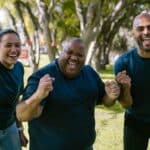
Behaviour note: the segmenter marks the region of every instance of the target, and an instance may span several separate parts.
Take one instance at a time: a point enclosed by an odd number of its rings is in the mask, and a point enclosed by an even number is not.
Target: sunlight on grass
[[[106,70],[104,70],[100,71],[100,77],[104,80],[109,80],[114,79],[113,68],[113,66],[111,65],[107,65],[106,68]]]
[[[107,111],[99,109],[96,108],[96,115],[95,113],[96,121],[96,127],[97,137],[94,146],[94,150],[122,150],[123,145],[122,144],[123,140],[122,138],[123,118],[123,113],[118,114],[114,113],[109,113],[109,111]]]

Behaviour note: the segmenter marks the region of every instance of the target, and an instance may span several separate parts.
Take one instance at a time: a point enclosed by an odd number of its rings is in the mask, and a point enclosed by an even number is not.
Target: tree
[[[44,42],[44,46],[46,47],[50,61],[55,58],[55,57],[58,52],[58,47],[60,42],[67,37],[74,36],[79,36],[85,41],[86,47],[86,63],[94,66],[98,72],[101,68],[105,68],[105,65],[109,63],[108,57],[111,50],[113,46],[114,38],[119,32],[119,28],[123,26],[130,27],[130,21],[136,13],[146,8],[149,8],[149,0],[111,0],[113,1],[105,0],[76,0],[72,1],[68,0],[53,0],[49,1],[45,0],[35,0],[37,1],[29,0],[15,0],[14,4],[16,9],[17,15],[22,24],[22,28],[25,34],[25,36],[30,45],[30,54],[33,66],[33,72],[38,68],[38,62],[40,54],[39,52],[41,45],[40,41],[42,35]],[[28,31],[32,29],[32,32]]]
[[[84,40],[86,44],[87,54],[86,64],[91,64],[93,59],[93,64],[98,72],[101,68],[101,64],[105,66],[108,62],[108,56],[112,45],[113,39],[116,34],[119,30],[119,27],[123,24],[124,20],[126,22],[137,10],[141,9],[141,5],[143,6],[146,2],[148,5],[149,1],[147,0],[140,0],[142,1],[134,0],[121,0],[117,1],[115,0],[111,1],[105,0],[102,1],[98,0],[84,1],[84,2],[80,0],[75,0],[75,4],[78,17],[80,21],[81,36]],[[132,10],[134,9],[135,11]]]

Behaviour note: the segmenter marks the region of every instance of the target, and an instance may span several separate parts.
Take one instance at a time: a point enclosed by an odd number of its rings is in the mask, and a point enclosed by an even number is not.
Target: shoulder
[[[119,56],[119,59],[118,57],[117,61],[120,60],[128,59],[133,55],[134,55],[137,50],[135,49],[137,48],[132,48],[134,49],[131,49],[128,51]]]
[[[33,73],[34,76],[39,76],[40,77],[46,74],[49,74],[51,77],[51,75],[54,71],[55,70],[56,70],[57,65],[56,64],[56,60],[55,60],[50,63],[44,66]]]
[[[83,69],[82,70],[84,74],[91,77],[100,78],[100,76],[96,71],[94,68],[89,65],[84,65]]]
[[[115,74],[123,70],[127,70],[128,67],[127,67],[130,63],[132,59],[133,59],[137,52],[137,49],[135,48],[133,48],[128,51],[119,56],[114,65],[114,68]]]
[[[24,73],[24,68],[23,64],[19,61],[18,60],[14,67],[14,70],[18,72],[19,75],[20,72]]]
[[[16,61],[18,62],[14,65],[19,68],[24,68],[22,63],[20,61]]]
[[[96,71],[89,65],[84,65],[82,69],[84,72],[91,73],[96,73]]]

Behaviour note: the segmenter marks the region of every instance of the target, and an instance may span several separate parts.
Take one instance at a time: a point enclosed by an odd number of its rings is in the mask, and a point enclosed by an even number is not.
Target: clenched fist
[[[56,80],[52,77],[51,77],[47,74],[45,75],[40,79],[38,87],[36,92],[38,96],[39,99],[43,99],[48,96],[49,92],[51,92],[53,89],[53,81]]]
[[[117,82],[115,81],[106,81],[105,84],[105,90],[110,99],[114,100],[117,99],[120,94],[120,88]]]

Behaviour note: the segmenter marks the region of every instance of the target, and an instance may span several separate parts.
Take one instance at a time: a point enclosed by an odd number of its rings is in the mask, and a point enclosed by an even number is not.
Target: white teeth
[[[144,38],[144,40],[150,40],[150,37],[146,37],[148,38]]]
[[[71,62],[69,62],[69,64],[74,65],[77,63]]]
[[[13,57],[13,58],[18,56],[11,56],[13,55],[9,56],[9,57]]]

